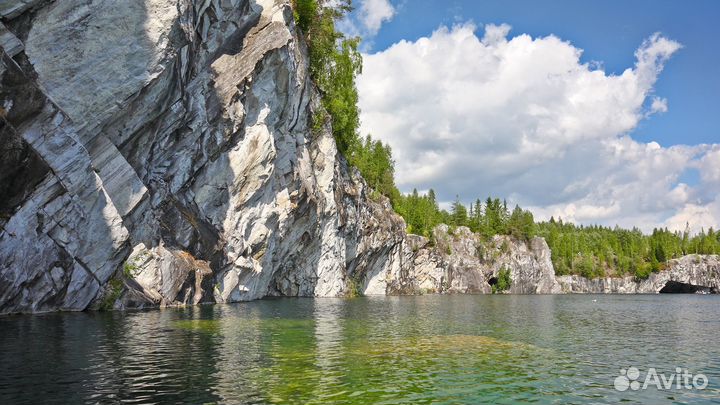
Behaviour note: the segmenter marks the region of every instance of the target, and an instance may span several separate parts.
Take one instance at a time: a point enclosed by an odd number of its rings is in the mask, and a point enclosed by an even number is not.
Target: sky
[[[563,1],[354,0],[355,11],[338,26],[349,35],[361,35],[364,66],[358,81],[362,131],[391,144],[396,164],[396,182],[401,191],[434,189],[445,205],[457,197],[466,203],[492,194],[532,210],[540,220],[553,216],[580,223],[630,227],[684,229],[687,222],[693,230],[720,226],[720,46],[716,42],[720,37],[720,1],[708,0],[688,2],[660,0]]]

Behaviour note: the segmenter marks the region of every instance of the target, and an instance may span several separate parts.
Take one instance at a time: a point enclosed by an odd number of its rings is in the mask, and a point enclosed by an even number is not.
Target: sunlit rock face
[[[508,270],[511,283],[507,290],[498,292],[516,294],[603,293],[720,293],[720,255],[690,255],[669,261],[664,271],[651,274],[646,280],[636,280],[633,276],[589,279],[579,276],[556,276],[551,259],[551,252],[545,240],[537,237],[525,242],[506,236],[495,236],[488,240],[464,227],[453,228],[440,224],[433,231],[432,240],[409,234],[403,243],[402,271],[392,274],[391,281],[387,285],[387,293],[398,294],[441,293],[491,293],[501,270]]]
[[[720,293],[720,256],[714,255],[688,255],[678,259],[670,260],[664,271],[653,273],[645,280],[637,280],[632,277],[614,278],[587,279],[579,276],[563,276],[557,277],[562,292],[574,293]]]
[[[594,291],[603,282],[561,278],[556,282],[547,246],[541,238],[525,243],[501,236],[484,243],[465,228],[438,227],[432,240],[405,233],[405,224],[385,199],[371,199],[367,185],[338,153],[328,122],[321,130],[311,130],[311,114],[319,109],[319,96],[308,76],[307,49],[296,33],[289,0],[149,0],[121,3],[108,0],[0,0],[0,245],[0,314],[95,308],[134,308],[248,300],[269,296],[342,296],[346,294],[489,293],[491,280],[504,268],[511,270],[511,293],[546,293],[566,291]],[[678,282],[693,281],[694,268],[688,264],[671,277]]]
[[[471,232],[466,226],[452,229],[446,225],[439,225],[433,231],[433,243],[422,237],[408,236],[407,243],[411,252],[408,271],[398,278],[399,283],[393,286],[393,292],[402,293],[423,292],[470,293],[491,293],[493,284],[501,270],[508,270],[512,281],[507,293],[522,294],[543,294],[560,292],[551,260],[550,251],[543,238],[534,238],[528,242],[517,240],[507,236],[496,236],[489,240]]]
[[[0,98],[3,143],[0,147],[0,313],[82,309],[108,303],[116,308],[240,301],[271,295],[344,296],[350,279],[363,292],[384,294],[387,275],[400,256],[405,225],[385,201],[371,202],[366,185],[338,154],[329,127],[313,132],[308,125],[313,110],[318,108],[318,95],[308,78],[306,47],[296,34],[289,1],[257,0],[202,1],[150,0],[122,4],[106,0],[0,2],[4,24],[0,29],[2,54]]]

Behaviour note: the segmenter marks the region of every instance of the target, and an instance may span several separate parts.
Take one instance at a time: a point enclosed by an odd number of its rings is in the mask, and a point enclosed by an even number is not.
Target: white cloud
[[[653,97],[652,103],[651,103],[649,112],[650,114],[659,113],[664,113],[668,111],[668,106],[667,99],[663,98],[655,97]]]
[[[653,87],[667,60],[682,46],[678,43],[654,33],[635,52],[636,64],[618,75],[607,75],[598,63],[581,63],[582,50],[552,35],[541,38],[519,35],[508,39],[509,25],[487,25],[481,40],[470,23],[451,27],[441,27],[428,37],[412,42],[402,41],[381,52],[364,56],[364,71],[358,82],[363,131],[388,141],[394,150],[398,184],[403,190],[435,188],[440,198],[451,200],[457,194],[466,201],[489,194],[503,196],[530,208],[545,218],[554,215],[579,222],[642,227],[645,231],[655,226],[676,224],[675,216],[697,214],[706,227],[720,223],[718,195],[705,188],[713,179],[717,191],[720,184],[720,147],[711,145],[663,147],[654,142],[640,143],[628,136],[642,119],[667,111],[667,100],[653,95]],[[688,185],[678,183],[684,171],[691,168],[701,171],[702,184]],[[703,215],[692,207],[701,207]]]
[[[350,36],[359,36],[363,38],[366,49],[379,31],[383,23],[390,22],[396,13],[396,10],[389,0],[361,0],[352,2],[356,9],[337,24],[339,30]]]
[[[497,45],[502,42],[507,42],[507,36],[511,30],[511,26],[507,24],[495,25],[490,24],[485,27],[485,34],[482,39],[482,43],[487,46]]]
[[[700,160],[698,167],[699,167],[703,182],[709,185],[713,185],[713,188],[716,193],[720,193],[720,145],[713,145],[712,149]]]
[[[360,15],[359,17],[364,27],[370,35],[376,35],[383,23],[391,20],[395,14],[395,10],[391,3],[387,0],[360,0]]]
[[[667,219],[663,225],[671,229],[684,230],[688,224],[693,233],[704,229],[706,232],[709,227],[714,227],[717,231],[717,227],[720,210],[720,200],[715,200],[710,203],[705,205],[695,204],[687,204],[675,214],[671,217]]]

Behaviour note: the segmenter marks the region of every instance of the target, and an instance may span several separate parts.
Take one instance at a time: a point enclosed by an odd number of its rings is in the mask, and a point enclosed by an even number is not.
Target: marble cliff
[[[499,236],[486,251],[478,252],[476,236],[461,228],[452,235],[440,226],[433,246],[424,238],[405,234],[405,224],[384,199],[373,199],[364,179],[338,154],[329,126],[312,131],[309,118],[319,107],[319,96],[308,75],[307,50],[295,27],[289,0],[149,0],[118,3],[110,0],[0,0],[0,313],[142,307],[242,301],[269,296],[340,296],[357,291],[367,294],[405,294],[423,292],[489,292],[492,279],[503,265],[512,270],[512,293],[595,292],[656,292],[656,287],[621,287],[594,280],[555,276],[547,246],[541,238],[523,244]],[[676,279],[718,286],[716,257],[686,280],[684,271],[656,283]]]

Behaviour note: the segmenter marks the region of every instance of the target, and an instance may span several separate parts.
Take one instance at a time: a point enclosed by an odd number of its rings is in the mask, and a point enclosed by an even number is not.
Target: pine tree
[[[468,221],[467,214],[467,210],[465,206],[461,202],[458,195],[456,199],[452,206],[451,210],[452,220],[452,225],[459,226],[466,226]]]

